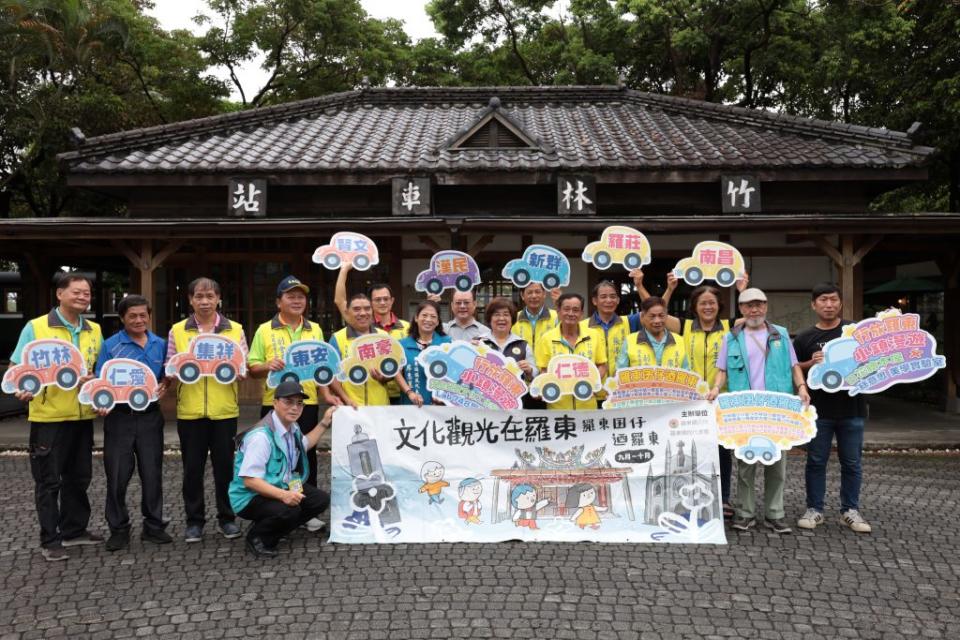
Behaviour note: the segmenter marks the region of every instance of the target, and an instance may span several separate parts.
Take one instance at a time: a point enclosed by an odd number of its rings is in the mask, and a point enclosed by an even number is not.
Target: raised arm
[[[352,263],[349,261],[343,261],[336,280],[334,296],[334,302],[344,320],[347,320],[347,314],[348,306],[346,285],[349,271],[352,269]]]

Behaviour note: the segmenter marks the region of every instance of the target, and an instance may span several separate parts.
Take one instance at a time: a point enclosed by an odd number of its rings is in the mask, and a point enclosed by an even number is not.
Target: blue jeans
[[[830,455],[833,438],[836,436],[838,455],[841,469],[840,498],[842,511],[859,508],[859,497],[862,481],[862,455],[864,436],[864,418],[858,417],[837,419],[817,419],[817,435],[807,446],[807,457],[805,474],[807,501],[807,507],[823,512],[826,487],[826,468]]]

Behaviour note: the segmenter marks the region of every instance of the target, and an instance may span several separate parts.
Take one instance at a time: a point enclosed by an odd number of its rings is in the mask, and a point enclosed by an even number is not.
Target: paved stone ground
[[[183,521],[179,491],[179,458],[165,458],[166,500],[176,543],[160,547],[139,542],[136,524],[130,551],[110,554],[101,547],[71,548],[68,562],[45,563],[39,554],[27,457],[0,456],[0,477],[9,490],[0,502],[0,638],[113,638],[136,637],[221,638],[262,637],[307,638],[771,638],[960,638],[960,511],[960,456],[868,456],[865,469],[864,512],[876,529],[873,535],[857,535],[837,524],[835,510],[828,511],[828,523],[816,531],[778,537],[769,533],[729,534],[731,545],[699,547],[540,543],[353,546],[327,544],[318,536],[298,530],[275,561],[253,560],[243,551],[242,540],[226,541],[209,529],[202,544],[182,543]],[[787,506],[791,520],[803,509],[802,454],[789,460]],[[103,478],[97,456],[92,494],[96,527],[102,530]],[[831,469],[828,502],[836,502],[837,474]],[[130,504],[139,504],[139,487],[135,479],[130,488]]]

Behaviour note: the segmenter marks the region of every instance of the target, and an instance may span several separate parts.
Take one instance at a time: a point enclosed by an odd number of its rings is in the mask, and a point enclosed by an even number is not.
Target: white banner
[[[454,407],[370,407],[354,410],[346,407],[335,412],[332,445],[331,541],[346,543],[553,541],[725,543],[720,496],[718,447],[714,411],[705,400],[630,409],[580,412],[472,410]]]

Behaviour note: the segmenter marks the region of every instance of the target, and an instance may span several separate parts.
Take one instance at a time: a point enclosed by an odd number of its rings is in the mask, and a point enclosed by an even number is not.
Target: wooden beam
[[[490,234],[482,236],[469,250],[468,254],[472,257],[476,258],[479,253],[495,239],[495,235]]]
[[[443,250],[443,248],[435,239],[430,236],[426,235],[418,235],[417,238],[420,242],[429,248],[436,252]]]
[[[843,318],[849,320],[856,320],[855,307],[856,309],[855,299],[854,268],[855,264],[853,260],[854,254],[854,238],[850,235],[842,235],[840,239],[841,249],[841,259],[840,263],[841,277],[841,286],[843,302]]]
[[[811,236],[811,239],[823,253],[832,259],[835,264],[839,266],[843,264],[843,258],[839,251],[823,236]]]
[[[185,240],[173,240],[153,256],[151,263],[151,270],[155,269],[161,266],[167,258],[180,249],[185,244]]]
[[[133,250],[124,240],[115,239],[110,242],[116,249],[126,256],[133,266],[139,269],[149,267],[149,263],[145,264],[142,261],[142,257]]]
[[[876,234],[867,237],[867,238],[863,243],[855,252],[853,256],[853,262],[854,266],[860,263],[863,258],[885,237],[881,234]]]

